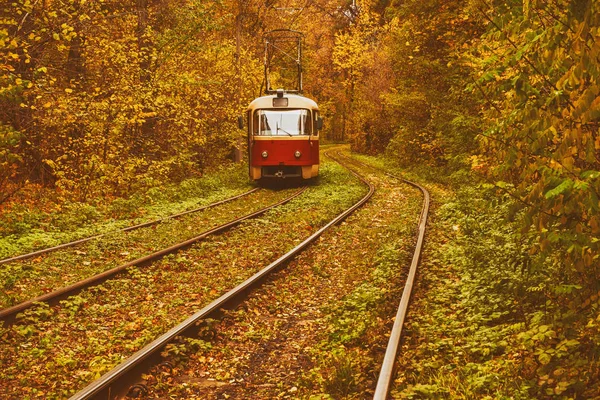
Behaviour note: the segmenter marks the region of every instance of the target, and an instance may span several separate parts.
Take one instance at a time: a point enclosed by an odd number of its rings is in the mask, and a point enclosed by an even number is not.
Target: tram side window
[[[256,111],[253,113],[252,128],[252,132],[254,135],[258,135],[259,131],[259,113],[260,112]]]
[[[308,135],[312,135],[313,130],[313,126],[310,111],[308,111],[301,117],[302,123],[304,127],[304,134]]]

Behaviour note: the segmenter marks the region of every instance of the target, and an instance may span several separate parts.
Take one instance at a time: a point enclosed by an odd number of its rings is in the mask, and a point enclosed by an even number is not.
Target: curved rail
[[[176,337],[191,331],[200,321],[219,315],[221,309],[236,304],[245,293],[259,285],[272,272],[283,266],[317,239],[326,231],[343,220],[368,201],[375,191],[374,186],[351,169],[346,166],[350,172],[369,187],[368,193],[355,204],[343,212],[291,250],[240,284],[182,322],[134,354],[112,370],[70,398],[72,400],[93,399],[91,398],[111,399],[115,397],[133,380],[131,376],[139,377],[149,364],[156,363],[162,349]],[[327,156],[344,165],[341,161],[326,153]]]
[[[423,193],[424,199],[418,227],[418,237],[409,272],[395,318],[378,379],[376,388],[373,399],[376,400],[386,400],[392,380],[394,364],[401,337],[403,325],[406,315],[417,269],[422,249],[429,210],[430,200],[430,194],[424,187],[418,184],[374,167],[353,159],[357,163],[366,167],[379,170],[386,175],[417,188]]]
[[[133,266],[139,266],[146,263],[158,260],[166,255],[187,247],[198,241],[207,237],[207,236],[221,232],[241,223],[243,221],[261,215],[274,208],[290,201],[306,190],[306,186],[285,199],[262,209],[238,218],[204,232],[197,236],[164,249],[131,261],[98,274],[67,286],[26,301],[11,307],[0,310],[0,321],[4,321],[5,326],[11,323],[15,320],[17,314],[31,307],[36,303],[41,302],[54,302],[72,295],[85,288],[100,284],[115,275]]]
[[[120,232],[125,232],[158,224],[167,220],[180,217],[192,213],[194,213],[232,201],[250,194],[260,189],[261,188],[255,188],[246,192],[205,206],[175,214],[159,219],[108,232],[84,238],[52,247],[38,250],[33,252],[12,257],[0,260],[0,265],[16,261],[30,258],[57,250],[70,247],[96,239],[112,234]]]

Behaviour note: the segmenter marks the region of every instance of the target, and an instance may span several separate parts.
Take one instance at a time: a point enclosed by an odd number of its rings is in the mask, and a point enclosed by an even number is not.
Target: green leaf
[[[572,180],[568,179],[564,180],[564,181],[554,188],[545,193],[545,198],[547,199],[551,199],[569,190],[573,187],[574,183]]]
[[[552,358],[550,354],[544,352],[544,353],[539,354],[538,358],[539,362],[543,365],[545,365],[549,364]]]
[[[581,179],[596,179],[600,177],[600,171],[590,170],[586,171],[585,171],[580,174]]]

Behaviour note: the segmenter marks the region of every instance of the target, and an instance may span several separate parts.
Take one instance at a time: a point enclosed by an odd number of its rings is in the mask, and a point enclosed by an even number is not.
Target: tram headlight
[[[302,154],[299,150],[296,150],[294,154],[294,155],[296,158],[300,158]]]
[[[268,153],[266,150],[261,153],[263,159],[266,159],[268,157]]]

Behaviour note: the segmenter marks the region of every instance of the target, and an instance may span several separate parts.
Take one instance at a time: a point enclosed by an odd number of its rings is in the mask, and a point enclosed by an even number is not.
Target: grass
[[[251,188],[244,165],[239,164],[223,168],[201,178],[189,179],[177,184],[153,188],[135,194],[128,198],[100,199],[87,203],[69,202],[50,203],[41,200],[37,201],[33,199],[19,203],[14,202],[0,209],[0,259],[8,258],[17,255],[102,233],[110,232],[131,225],[152,220],[211,203],[243,192]]]

